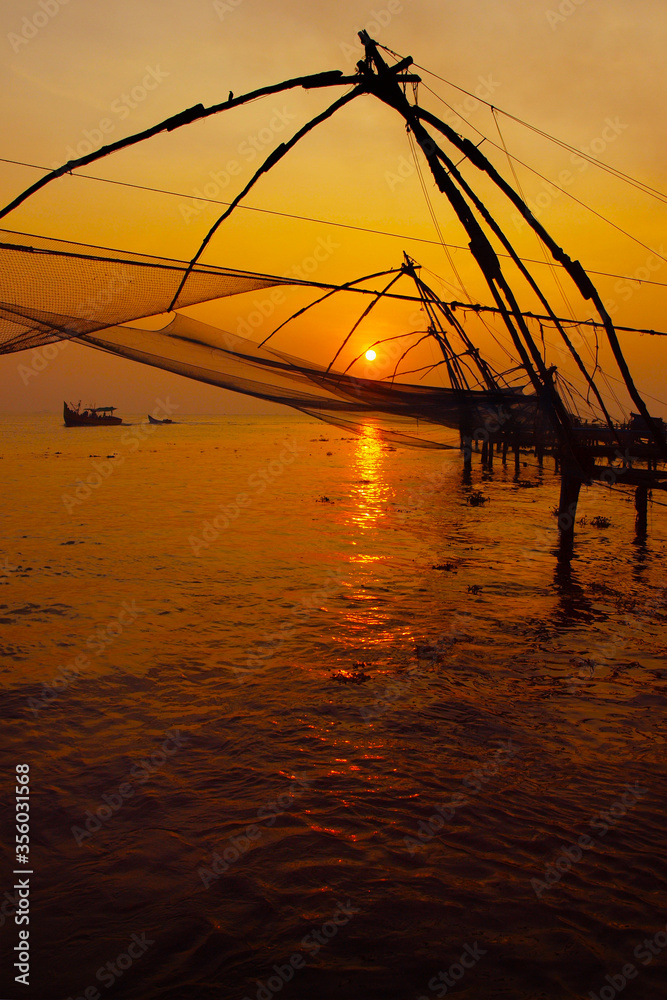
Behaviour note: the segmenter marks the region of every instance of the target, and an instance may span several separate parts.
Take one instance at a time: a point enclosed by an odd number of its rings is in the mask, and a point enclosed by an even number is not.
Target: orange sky
[[[376,39],[432,71],[656,189],[665,189],[664,83],[667,9],[657,0],[530,2],[381,0],[373,6],[348,0],[320,4],[235,0],[85,4],[80,0],[23,0],[2,5],[2,157],[49,167],[137,131],[200,102],[206,105],[294,76],[336,68],[351,72],[361,52],[355,31],[366,26]],[[309,137],[252,190],[247,205],[322,220],[309,222],[241,210],[215,236],[204,259],[213,264],[293,275],[317,256],[316,280],[342,282],[364,273],[399,265],[403,249],[444,279],[443,292],[458,284],[430,217],[399,115],[365,96]],[[5,228],[169,256],[189,258],[221,208],[197,200],[197,193],[229,201],[269,151],[341,93],[290,91],[158,137],[88,168],[83,172],[176,193],[154,194],[67,176],[3,220]],[[502,136],[513,155],[565,188],[562,194],[515,162],[521,190],[557,240],[589,269],[667,282],[665,206],[501,116]],[[70,345],[33,378],[18,366],[35,366],[31,351],[0,358],[3,412],[59,411],[63,398],[116,405],[127,412],[144,413],[158,396],[170,393],[183,412],[269,412],[264,404]],[[421,76],[438,97],[420,87],[420,103],[475,140],[513,183],[506,157],[490,144],[501,140],[489,109],[429,75]],[[666,329],[665,288],[594,275],[617,323]],[[664,340],[625,334],[621,340],[642,389],[662,400]],[[320,325],[304,326],[293,341],[279,340],[279,345],[317,360],[330,358],[347,329],[330,313]],[[193,315],[234,329],[267,298],[267,292],[193,310]],[[524,256],[541,256],[535,237],[518,224],[488,184],[476,185]],[[40,175],[36,169],[0,164],[0,200],[5,203]],[[460,245],[467,241],[450,207],[426,179],[445,241]],[[491,300],[466,251],[452,251],[452,259],[473,299]],[[570,193],[646,244],[634,243],[568,198]],[[390,316],[357,338],[356,348],[392,327]],[[328,221],[398,233],[402,238],[358,233]],[[544,285],[563,316],[567,306],[548,276]],[[256,332],[263,337],[281,317],[277,309]],[[576,315],[589,316],[591,311],[572,295]],[[652,410],[665,414],[667,408],[649,400]],[[493,347],[481,331],[481,346]]]

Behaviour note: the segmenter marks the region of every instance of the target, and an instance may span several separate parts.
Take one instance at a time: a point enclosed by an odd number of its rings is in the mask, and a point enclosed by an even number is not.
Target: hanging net
[[[304,360],[206,324],[178,312],[166,318],[166,326],[156,331],[133,326],[132,321],[165,313],[189,266],[185,262],[97,248],[2,230],[0,248],[4,264],[0,273],[0,353],[11,353],[67,339],[219,387],[288,406],[355,432],[372,423],[380,435],[396,443],[426,447],[453,447],[451,430],[483,428],[490,419],[513,426],[517,433],[531,433],[541,419],[535,396],[523,396],[514,390],[451,388],[363,378]],[[179,296],[179,308],[273,286],[295,284],[295,280],[199,264],[192,269]]]
[[[604,441],[621,441],[594,377],[600,369],[597,348],[592,367],[581,358],[566,330],[505,233],[458,168],[460,155],[495,185],[509,207],[518,210],[574,284],[583,301],[594,303],[628,393],[661,453],[667,455],[663,425],[651,417],[629,374],[611,321],[598,294],[580,264],[566,255],[477,146],[423,107],[407,102],[406,85],[419,83],[408,56],[389,68],[366,33],[359,33],[367,55],[352,77],[336,71],[285,81],[207,108],[199,104],[154,126],[67,163],[40,178],[0,211],[3,218],[44,186],[115,151],[267,95],[298,88],[352,87],[271,151],[206,234],[194,257],[187,262],[0,230],[0,354],[38,348],[64,338],[213,385],[291,407],[357,432],[371,424],[389,440],[426,447],[459,447],[452,430],[467,439],[501,427],[504,444],[551,447],[559,440],[584,476],[581,422],[547,358],[542,326],[541,348],[506,276],[496,250],[502,249],[521,285],[562,340],[561,353],[574,360],[583,389],[576,390],[588,413],[588,438],[599,440],[595,424],[605,421]],[[418,276],[410,258],[396,270],[386,289],[356,288],[372,298],[327,367],[205,324],[179,310],[279,285],[350,290],[350,285],[335,286],[209,265],[200,260],[212,237],[257,182],[303,137],[360,95],[370,94],[399,111],[427,160],[436,184],[449,200],[495,305],[482,307],[502,316],[512,365],[503,375],[483,359],[449,304],[440,302]],[[380,380],[354,375],[357,358],[344,365],[359,344],[352,338],[359,324],[404,272],[413,278],[418,294],[404,297],[420,305],[426,329],[408,328],[405,355],[426,341],[438,358],[411,370],[397,368]],[[135,325],[140,319],[167,316],[158,331]],[[440,384],[425,384],[425,377],[435,373]],[[424,122],[435,131],[438,142],[426,131]]]
[[[117,324],[166,312],[187,270],[186,263],[165,258],[151,257],[0,230],[0,354],[38,347],[59,340],[79,336]],[[195,265],[178,299],[181,307],[280,284],[282,279],[211,266]]]

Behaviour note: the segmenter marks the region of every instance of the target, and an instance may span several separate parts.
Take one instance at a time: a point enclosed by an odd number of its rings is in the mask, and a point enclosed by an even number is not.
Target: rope
[[[237,207],[239,211],[249,211],[297,221],[307,222],[381,236],[422,243],[435,246],[441,246],[440,241],[404,234],[313,217],[241,204]],[[189,193],[94,176],[76,172],[68,176],[76,179],[82,179],[181,198],[187,198],[216,205],[229,206],[230,202]],[[627,275],[586,268],[589,274],[621,280],[636,281],[640,284],[652,285],[667,288],[667,283],[650,279],[640,279]],[[42,170],[50,169],[41,165],[0,157],[0,162]],[[551,267],[553,269],[562,268],[561,264],[554,262],[521,257],[522,262]],[[469,246],[446,243],[448,248],[470,252]],[[497,256],[509,257],[510,255],[497,250]],[[501,148],[484,136],[482,137],[496,148]],[[654,333],[649,330],[637,330],[636,332]],[[620,327],[619,329],[632,329]]]

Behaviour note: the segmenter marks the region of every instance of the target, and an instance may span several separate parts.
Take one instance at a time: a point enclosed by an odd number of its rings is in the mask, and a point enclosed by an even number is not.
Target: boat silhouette
[[[63,412],[65,427],[88,426],[100,426],[121,425],[123,421],[120,417],[114,417],[113,412],[117,407],[110,406],[81,408],[80,400],[76,405],[63,402]]]

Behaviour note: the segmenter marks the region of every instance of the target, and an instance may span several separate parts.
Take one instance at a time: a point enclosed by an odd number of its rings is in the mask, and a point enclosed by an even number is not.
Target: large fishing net
[[[508,390],[480,389],[476,391],[364,378],[295,357],[273,347],[259,347],[255,342],[178,312],[165,315],[162,329],[143,329],[132,321],[165,313],[189,265],[175,260],[137,255],[4,231],[0,245],[4,263],[0,273],[0,353],[9,353],[69,339],[206,383],[291,407],[355,432],[372,423],[387,440],[426,447],[452,447],[451,436],[441,433],[444,429],[481,428],[493,421],[530,432],[540,418],[534,397]],[[282,284],[293,284],[294,280],[198,264],[193,268],[179,297],[179,308]]]
[[[651,418],[629,374],[612,323],[594,286],[579,263],[571,259],[542,227],[519,196],[478,148],[420,105],[407,102],[407,84],[416,85],[421,78],[408,72],[409,57],[388,68],[371,38],[361,33],[367,56],[350,78],[337,71],[286,81],[206,109],[200,104],[155,126],[72,161],[43,176],[0,211],[2,218],[47,184],[110,153],[266,95],[296,88],[353,87],[271,151],[205,236],[190,262],[101,248],[7,231],[0,231],[0,355],[68,339],[197,380],[290,407],[358,432],[370,424],[389,440],[426,447],[459,447],[454,431],[466,439],[502,429],[504,443],[551,447],[557,439],[579,464],[578,419],[566,402],[553,365],[540,347],[506,277],[498,253],[509,260],[549,326],[559,333],[562,353],[572,358],[585,387],[580,397],[591,416],[606,422],[609,438],[619,439],[595,379],[600,362],[596,353],[592,374],[533,277],[490,211],[458,169],[460,155],[496,186],[508,203],[536,233],[556,265],[565,271],[584,301],[594,304],[629,394],[661,452],[667,453],[663,428]],[[409,257],[400,268],[370,276],[393,275],[385,289],[355,287],[372,299],[327,366],[231,333],[218,326],[206,325],[181,311],[189,307],[280,285],[302,285],[339,291],[357,284],[334,286],[203,264],[202,255],[215,232],[251,189],[302,137],[360,95],[373,94],[404,116],[411,139],[423,153],[438,188],[447,196],[495,304],[483,307],[502,318],[511,349],[511,366],[503,373],[486,362],[449,305],[440,301],[419,278]],[[439,358],[414,370],[420,374],[406,381],[411,369],[395,369],[381,379],[359,376],[349,355],[359,323],[404,273],[412,277],[424,319],[423,329],[406,329],[406,353],[428,340]],[[160,329],[145,329],[138,320],[165,316]],[[425,129],[424,122],[437,132],[439,143]],[[428,385],[425,373],[438,374]]]

